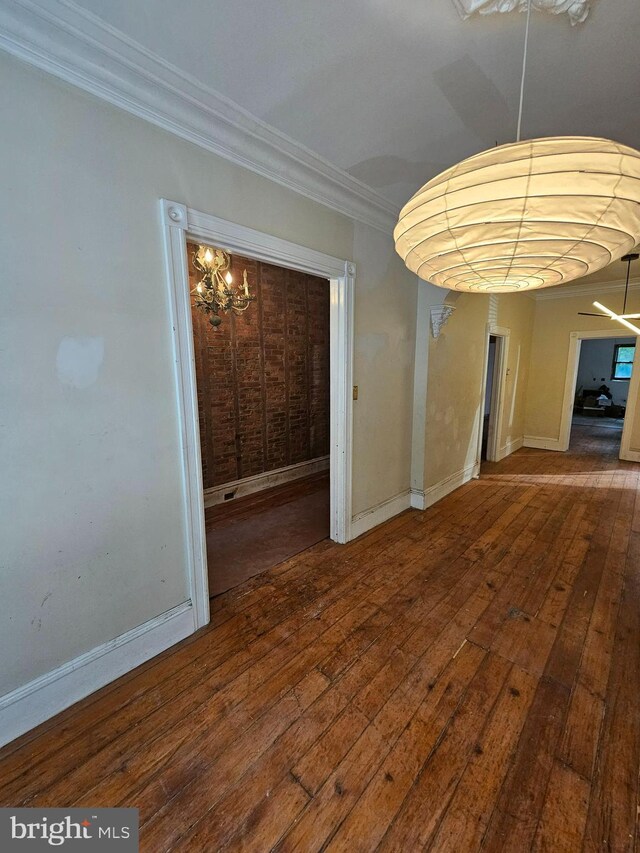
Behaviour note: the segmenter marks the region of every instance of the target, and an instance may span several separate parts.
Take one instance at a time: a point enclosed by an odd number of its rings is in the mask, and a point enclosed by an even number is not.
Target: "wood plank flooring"
[[[640,759],[640,464],[618,462],[606,435],[576,425],[568,454],[523,449],[499,464],[485,465],[482,475],[424,513],[409,511],[345,547],[324,542],[214,600],[210,627],[0,751],[0,805],[131,805],[140,808],[142,850],[351,851],[637,851],[638,775]]]
[[[330,532],[329,471],[323,471],[302,479],[213,506],[205,510],[206,536],[210,596],[218,595],[234,588],[253,577],[277,565],[327,538]]]

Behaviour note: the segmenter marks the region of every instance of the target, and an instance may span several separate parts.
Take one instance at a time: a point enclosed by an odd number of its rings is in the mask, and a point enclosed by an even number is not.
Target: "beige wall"
[[[354,257],[357,261],[358,286],[356,290],[355,311],[354,383],[359,387],[358,399],[354,404],[354,443],[353,514],[357,515],[409,489],[411,473],[413,373],[416,320],[417,278],[408,272],[395,252],[392,239],[363,225],[355,223]]]
[[[429,363],[427,393],[427,418],[425,442],[425,488],[432,486],[475,463],[477,455],[478,427],[482,413],[482,384],[488,315],[489,296],[461,293],[455,300],[455,310],[437,339],[431,338],[429,346]]]
[[[420,294],[424,306],[419,321],[418,334],[428,334],[428,368],[425,379],[420,377],[416,363],[416,399],[414,403],[414,413],[418,411],[421,394],[426,396],[424,437],[423,478],[415,463],[412,478],[413,489],[427,490],[453,477],[468,477],[477,462],[479,432],[483,411],[482,385],[486,355],[487,327],[488,321],[510,330],[503,422],[498,447],[502,453],[508,453],[523,441],[525,403],[534,309],[534,301],[523,295],[488,296],[471,294],[448,294],[428,285]],[[437,339],[432,337],[426,322],[430,305],[444,300],[456,308]],[[420,450],[417,418],[414,422],[414,464],[421,454],[415,454],[415,446]],[[417,344],[419,351],[421,343],[420,337]]]
[[[508,372],[505,381],[505,401],[501,432],[498,443],[499,451],[504,452],[523,441],[525,431],[525,416],[530,367],[530,358],[535,308],[535,302],[529,297],[521,294],[499,295],[497,302],[497,324],[510,330],[507,364]]]
[[[571,297],[557,298],[544,297],[536,301],[534,328],[532,345],[530,374],[527,397],[525,431],[527,439],[547,442],[550,447],[559,440],[571,332],[594,331],[610,331],[612,336],[626,337],[623,327],[615,325],[610,321],[595,317],[581,316],[578,312],[592,312],[596,310],[593,306],[594,295],[579,295]],[[640,418],[633,419],[634,412],[629,412],[632,418],[625,427],[631,437],[630,449],[636,451],[640,449]],[[613,292],[608,299],[613,305],[622,303],[622,293]]]
[[[0,505],[3,618],[0,622],[0,695],[159,615],[187,598],[179,438],[158,199],[164,197],[357,263],[355,369],[362,391],[355,414],[354,455],[354,513],[409,488],[411,404],[410,377],[414,345],[416,282],[393,252],[391,241],[378,233],[219,158],[5,56],[0,59],[0,110],[12,119],[3,123],[0,163],[3,295],[0,336],[3,350],[0,371],[4,419],[0,452],[4,486]]]

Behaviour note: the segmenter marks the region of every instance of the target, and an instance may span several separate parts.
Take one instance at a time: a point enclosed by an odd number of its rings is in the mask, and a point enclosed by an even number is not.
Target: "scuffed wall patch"
[[[56,360],[56,370],[58,379],[63,384],[78,389],[85,389],[96,382],[104,359],[104,337],[66,337],[61,340],[58,348]]]

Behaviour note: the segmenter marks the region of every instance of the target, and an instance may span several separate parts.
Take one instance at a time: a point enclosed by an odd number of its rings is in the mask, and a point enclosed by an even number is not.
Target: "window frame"
[[[611,377],[610,381],[630,381],[633,369],[635,354],[636,342],[629,344],[630,343],[615,344],[611,372]],[[627,377],[616,376],[617,367],[621,364],[631,364],[631,374]],[[629,348],[633,349],[633,354],[630,361],[621,361],[618,357],[618,353],[621,348]]]

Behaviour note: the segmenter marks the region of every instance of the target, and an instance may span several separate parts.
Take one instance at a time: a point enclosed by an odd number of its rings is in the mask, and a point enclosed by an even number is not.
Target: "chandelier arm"
[[[527,11],[523,57],[519,106],[516,141],[520,143],[521,137],[521,125],[523,105],[524,88],[525,82],[527,55],[530,19],[532,0],[528,0]]]
[[[605,306],[598,302],[593,302],[594,306],[599,308],[604,311],[609,315],[611,319],[620,323],[631,330],[637,335],[640,335],[640,328],[635,326],[619,315],[609,309]]]

